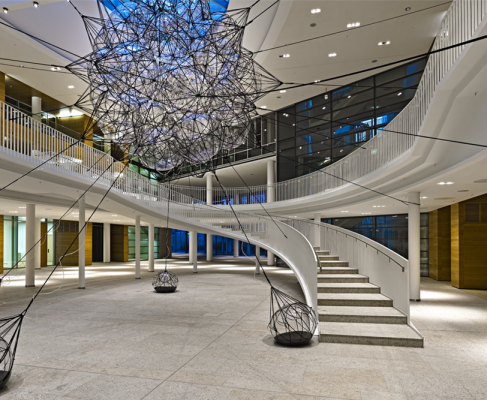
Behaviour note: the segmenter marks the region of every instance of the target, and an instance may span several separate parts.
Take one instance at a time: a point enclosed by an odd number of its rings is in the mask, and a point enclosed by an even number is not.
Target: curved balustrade
[[[90,183],[97,178],[97,185],[111,191],[112,199],[118,195],[120,202],[134,201],[132,206],[156,212],[164,219],[168,213],[172,221],[189,226],[198,231],[222,235],[241,240],[248,239],[253,243],[276,254],[288,264],[296,275],[304,292],[308,305],[316,309],[317,301],[316,256],[310,243],[302,234],[290,226],[267,217],[221,209],[197,200],[173,189],[172,185],[153,182],[133,171],[107,154],[61,133],[35,120],[7,104],[0,102],[1,122],[0,152],[11,154],[23,160],[34,162],[38,165],[59,172],[59,176],[70,176],[75,181],[85,180]]]
[[[460,56],[465,46],[460,46],[431,55],[428,61],[414,98],[410,102],[396,117],[373,138],[339,161],[320,170],[301,177],[274,184],[275,201],[284,201],[312,195],[342,186],[351,181],[355,181],[376,170],[390,163],[411,149],[416,139],[414,135],[419,133],[428,109],[440,83]],[[487,13],[487,0],[454,0],[442,21],[432,50],[440,49],[472,39]],[[213,188],[213,204],[254,204],[266,201],[267,185],[248,187],[225,188],[230,196],[226,197],[220,188]],[[176,186],[176,191],[206,201],[206,188]]]

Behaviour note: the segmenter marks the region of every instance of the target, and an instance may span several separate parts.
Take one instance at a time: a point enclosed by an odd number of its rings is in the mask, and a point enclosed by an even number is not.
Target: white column
[[[85,218],[85,198],[84,196],[79,199],[78,203],[79,213],[79,229],[78,244],[79,242],[78,251],[78,258],[79,274],[79,278],[78,289],[85,289],[85,243],[86,239]]]
[[[268,160],[267,163],[267,203],[274,202],[275,200],[275,190],[274,185],[276,180],[275,177],[275,160]],[[267,266],[273,266],[275,262],[275,257],[274,253],[268,250],[267,253]]]
[[[149,233],[148,237],[149,243],[148,249],[149,253],[148,257],[149,259],[148,268],[148,272],[154,272],[154,262],[155,256],[154,251],[155,245],[154,247],[155,235],[155,228],[154,224],[149,224]]]
[[[209,234],[207,234],[206,237],[206,260],[208,261],[212,261],[213,259],[213,235]]]
[[[42,99],[38,97],[33,96],[31,99],[31,108],[33,116],[33,118],[40,121],[42,117],[41,115]]]
[[[36,234],[35,229],[35,204],[26,204],[26,236],[25,240],[26,246],[26,251],[28,251],[34,246]],[[34,249],[25,255],[25,287],[35,287],[35,249]]]
[[[320,236],[320,231],[321,215],[320,213],[315,213],[314,216],[314,224],[315,222],[314,229],[314,241],[313,246],[318,248],[319,250],[320,248],[321,239]]]
[[[267,202],[274,202],[275,200],[275,190],[274,185],[276,181],[275,165],[275,161],[273,160],[268,160],[267,163]]]
[[[197,273],[197,232],[195,231],[190,231],[189,240],[189,262],[192,263],[193,267],[193,273]]]
[[[104,243],[103,242],[104,254],[104,263],[110,263],[111,261],[111,224],[109,223],[104,223],[103,230],[103,235],[104,235],[103,239]]]
[[[420,192],[410,192],[408,195],[408,250],[409,272],[409,285],[410,299],[414,301],[420,301],[420,204]]]
[[[135,264],[135,279],[140,279],[140,216],[136,216],[135,227],[135,259],[136,257]]]
[[[256,245],[255,252],[256,261],[255,274],[260,274],[260,263],[259,265],[260,257],[260,247]]]
[[[213,182],[212,177],[214,176],[210,173],[207,173],[206,176],[206,203],[210,205],[213,203]]]
[[[41,241],[41,219],[36,217],[35,222],[35,241],[36,245],[35,252],[35,268],[40,270],[41,266],[41,243],[45,240],[47,240],[47,238],[43,238]]]
[[[234,239],[234,256],[235,258],[239,257],[239,241],[238,239]]]

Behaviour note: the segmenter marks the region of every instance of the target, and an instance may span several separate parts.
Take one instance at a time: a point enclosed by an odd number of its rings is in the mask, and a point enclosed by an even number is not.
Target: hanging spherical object
[[[147,167],[163,171],[179,166],[184,163],[199,164],[207,162],[219,152],[237,147],[251,134],[251,118],[256,115],[255,102],[270,90],[277,88],[281,83],[253,60],[253,53],[242,47],[243,34],[247,21],[249,8],[213,15],[206,0],[142,0],[138,2],[105,0],[98,1],[101,14],[99,19],[84,19],[93,49],[91,54],[67,67],[90,84],[90,93],[77,104],[91,112],[94,118],[115,132],[114,139],[123,148],[139,158]]]
[[[6,385],[11,375],[13,364],[13,359],[9,344],[2,338],[0,338],[0,388]]]
[[[178,278],[176,274],[170,271],[165,270],[157,273],[153,278],[152,285],[158,293],[168,293],[175,292],[177,288],[178,284]]]
[[[315,312],[311,307],[272,287],[271,290],[271,318],[268,326],[275,341],[283,345],[290,346],[301,346],[309,343],[315,333],[318,323]]]

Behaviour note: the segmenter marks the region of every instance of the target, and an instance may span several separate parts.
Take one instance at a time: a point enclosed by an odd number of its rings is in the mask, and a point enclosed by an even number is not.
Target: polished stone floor
[[[174,294],[156,294],[151,287],[152,275],[143,264],[142,280],[134,280],[133,263],[87,266],[87,286],[85,290],[77,290],[77,268],[70,267],[56,273],[29,313],[23,327],[13,374],[7,388],[0,391],[0,399],[84,399],[88,400],[115,399],[119,400],[146,399],[360,399],[364,400],[447,399],[487,399],[487,300],[430,279],[422,279],[422,302],[412,304],[412,321],[426,338],[424,349],[315,343],[305,348],[284,348],[275,345],[266,328],[269,316],[269,288],[262,275],[254,277],[254,266],[250,261],[221,258],[212,263],[201,262],[197,275],[185,260],[170,260],[170,268],[180,276],[180,289]],[[0,288],[0,316],[6,316],[22,309],[36,289],[23,287],[23,275],[13,276]],[[276,286],[295,296],[302,296],[295,278],[288,269],[268,268],[269,276]],[[51,270],[45,269],[38,273],[38,287]],[[159,262],[155,269],[164,267]]]

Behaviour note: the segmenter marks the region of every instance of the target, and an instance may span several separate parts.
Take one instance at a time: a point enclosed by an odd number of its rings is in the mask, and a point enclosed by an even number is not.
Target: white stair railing
[[[280,220],[292,226],[304,235],[310,242],[315,244],[319,241],[321,249],[330,251],[330,255],[338,255],[342,261],[349,261],[349,266],[358,269],[359,273],[369,277],[371,282],[381,288],[381,293],[392,299],[395,307],[406,315],[409,323],[410,313],[409,286],[409,267],[408,260],[384,246],[362,235],[337,226],[306,220],[294,219]]]

